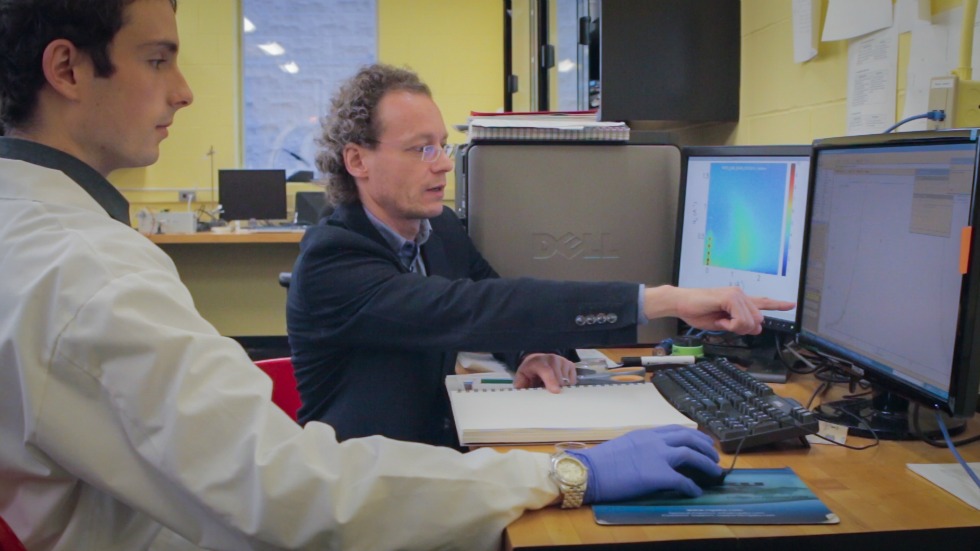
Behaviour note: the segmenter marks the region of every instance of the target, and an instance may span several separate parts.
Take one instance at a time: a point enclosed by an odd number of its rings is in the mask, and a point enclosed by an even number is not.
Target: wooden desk
[[[286,336],[285,312],[286,292],[278,283],[278,273],[291,271],[299,251],[298,244],[304,234],[300,232],[218,233],[202,232],[195,234],[161,234],[148,236],[150,240],[159,245],[173,259],[182,280],[193,296],[198,311],[224,335],[236,337],[243,336]]]
[[[246,244],[269,243],[299,243],[303,236],[303,232],[288,232],[224,233],[201,232],[193,234],[156,234],[148,236],[153,243],[162,244]]]
[[[595,524],[590,507],[566,511],[554,507],[526,513],[505,530],[505,549],[565,549],[575,545],[577,549],[765,549],[822,550],[842,551],[848,549],[934,549],[963,550],[980,548],[980,512],[907,469],[906,463],[954,463],[955,459],[947,449],[935,448],[921,442],[883,442],[877,447],[858,452],[831,445],[814,445],[810,448],[790,447],[774,451],[749,451],[740,455],[736,467],[761,468],[791,467],[842,521],[837,525],[763,526],[694,525],[660,526],[602,526]],[[794,375],[787,385],[774,385],[777,393],[796,398],[805,404],[816,385],[811,377]],[[980,461],[980,441],[958,449],[967,461]],[[966,433],[956,438],[980,433],[980,418],[974,416]],[[848,443],[855,446],[871,441],[850,436]],[[722,466],[730,465],[732,457],[722,453]],[[624,354],[623,350],[608,351],[613,358]],[[552,452],[551,447],[537,447],[538,451]]]

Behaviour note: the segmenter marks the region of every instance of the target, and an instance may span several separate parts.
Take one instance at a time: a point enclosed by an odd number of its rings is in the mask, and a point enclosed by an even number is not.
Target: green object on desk
[[[483,384],[503,384],[512,385],[514,381],[511,379],[480,379],[479,382]]]
[[[691,336],[678,336],[673,339],[673,343],[671,349],[671,355],[682,355],[693,356],[699,358],[704,356],[704,349],[702,339]]]

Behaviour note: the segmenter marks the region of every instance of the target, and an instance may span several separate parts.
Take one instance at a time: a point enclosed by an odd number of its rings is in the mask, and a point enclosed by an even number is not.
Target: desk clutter
[[[659,369],[651,377],[652,384],[643,382],[644,367],[600,367],[601,359],[583,362],[594,368],[577,367],[578,379],[576,386],[564,387],[558,395],[541,388],[517,390],[508,373],[456,375],[447,377],[446,381],[461,445],[559,442],[568,440],[605,441],[635,429],[677,424],[697,428],[715,438],[723,452],[728,453],[795,439],[807,447],[805,435],[818,433],[819,425],[815,416],[794,399],[778,395],[767,385],[758,381],[725,358]]]

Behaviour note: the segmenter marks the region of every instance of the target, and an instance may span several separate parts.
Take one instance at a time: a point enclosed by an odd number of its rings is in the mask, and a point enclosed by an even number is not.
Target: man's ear
[[[365,178],[370,171],[366,165],[363,147],[356,144],[346,144],[343,153],[345,166],[349,174],[356,178]]]
[[[42,68],[47,83],[60,94],[71,100],[79,99],[79,71],[84,55],[71,41],[64,39],[56,39],[47,45],[42,56]]]

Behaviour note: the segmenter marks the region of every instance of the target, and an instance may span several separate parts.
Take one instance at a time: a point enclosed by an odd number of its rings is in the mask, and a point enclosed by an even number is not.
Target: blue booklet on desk
[[[825,506],[790,468],[777,469],[735,469],[727,477],[723,485],[707,488],[701,497],[689,498],[675,492],[661,492],[626,502],[592,506],[597,524],[610,525],[707,524],[744,524],[765,525],[788,524],[838,524],[840,519]]]

